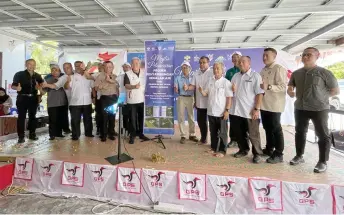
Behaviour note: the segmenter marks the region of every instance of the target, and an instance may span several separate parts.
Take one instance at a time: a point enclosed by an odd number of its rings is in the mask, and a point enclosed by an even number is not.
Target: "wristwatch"
[[[254,108],[254,110],[259,111],[261,109],[257,108]]]
[[[226,112],[229,112],[229,109],[226,109]]]
[[[268,88],[266,89],[271,90],[272,89],[272,85],[268,85]]]

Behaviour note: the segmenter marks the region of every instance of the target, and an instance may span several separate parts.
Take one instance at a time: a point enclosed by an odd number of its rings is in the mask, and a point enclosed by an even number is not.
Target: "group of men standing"
[[[232,60],[234,66],[224,74],[224,63],[215,61],[212,72],[209,67],[209,59],[204,56],[200,58],[200,68],[195,73],[193,78],[190,77],[191,65],[187,62],[182,63],[182,74],[175,78],[175,91],[179,96],[177,100],[178,120],[182,144],[186,142],[185,121],[185,107],[187,111],[189,124],[189,140],[198,142],[195,133],[195,124],[193,118],[193,106],[195,105],[197,112],[197,120],[201,135],[200,143],[207,143],[208,125],[207,118],[209,122],[210,138],[210,148],[207,152],[218,157],[224,157],[228,147],[234,147],[237,143],[239,150],[234,154],[234,158],[246,157],[250,149],[250,141],[252,146],[253,163],[259,163],[262,156],[268,156],[266,162],[273,164],[283,162],[284,140],[282,128],[280,121],[282,112],[284,112],[287,93],[291,98],[296,96],[295,109],[296,133],[295,138],[296,156],[290,161],[290,165],[296,165],[305,161],[303,157],[309,120],[311,119],[315,127],[315,131],[319,138],[319,159],[313,171],[317,173],[326,171],[330,145],[330,136],[327,123],[329,106],[329,97],[339,94],[339,90],[337,81],[331,72],[315,64],[320,54],[316,48],[311,47],[304,50],[302,57],[304,67],[293,72],[288,84],[287,70],[275,62],[277,54],[276,50],[272,48],[266,48],[262,56],[265,66],[260,73],[252,71],[250,56],[243,56],[239,53],[233,53]],[[259,127],[261,120],[266,136],[266,147],[262,150]],[[227,121],[228,117],[230,121],[230,127],[229,132]],[[227,142],[228,132],[231,141]]]

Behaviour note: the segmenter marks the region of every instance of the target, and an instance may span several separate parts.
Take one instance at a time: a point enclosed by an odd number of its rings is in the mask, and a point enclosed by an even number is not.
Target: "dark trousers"
[[[223,117],[220,117],[208,116],[210,132],[211,142],[211,148],[212,150],[217,152],[219,151],[227,153],[226,152],[227,144],[228,140],[227,136],[228,128],[227,120],[224,120]]]
[[[57,107],[50,107],[48,108],[49,122],[49,136],[52,137],[62,136],[63,124],[64,123],[66,123],[61,119],[65,119],[65,115],[64,117],[65,112],[62,110],[66,107],[64,106],[61,106]]]
[[[83,120],[85,133],[85,136],[92,136],[92,127],[93,129],[92,120],[92,108],[91,103],[90,105],[72,106],[70,106],[71,115],[72,135],[73,138],[79,138],[81,134],[80,127],[81,120],[81,116],[83,116]]]
[[[208,130],[207,117],[207,109],[197,108],[197,122],[200,129],[201,137],[201,141],[206,141],[207,139]]]
[[[259,119],[254,120],[241,117],[235,115],[231,115],[231,120],[234,125],[233,127],[238,143],[239,150],[243,152],[249,152],[250,148],[248,140],[249,139],[252,145],[252,151],[253,155],[261,155],[262,153],[260,137],[259,128],[259,123],[260,123]]]
[[[122,109],[122,114],[123,124],[123,128],[127,131],[129,131],[129,127],[131,127],[129,125],[130,113],[128,109],[128,105],[127,104],[123,106]]]
[[[140,136],[143,135],[143,130],[144,112],[144,103],[139,103],[135,104],[127,104],[129,112],[129,117],[130,115],[129,122],[129,129],[130,137],[134,138],[138,135],[137,134]]]
[[[101,137],[106,138],[109,134],[109,136],[114,137],[115,135],[115,118],[116,116],[114,111],[113,113],[113,109],[109,111],[109,107],[114,105],[117,101],[118,98],[117,95],[113,95],[107,96],[108,95],[103,95],[100,97],[101,109],[102,113],[101,118],[101,122],[100,131]]]
[[[261,113],[262,123],[265,130],[266,136],[266,150],[270,152],[274,152],[272,153],[277,156],[281,156],[283,155],[284,145],[284,138],[281,123],[280,124],[281,113],[265,111],[261,110]]]
[[[303,156],[306,142],[306,137],[308,129],[309,123],[311,119],[315,129],[315,133],[319,139],[318,141],[319,155],[319,162],[325,162],[329,160],[329,154],[331,145],[330,144],[330,135],[328,127],[328,110],[318,111],[311,111],[299,110],[295,109],[295,121],[296,125],[295,130],[296,130],[295,139],[296,154],[299,156]]]
[[[31,136],[35,136],[35,133],[37,125],[37,121],[36,116],[38,105],[38,97],[36,96],[32,96],[18,95],[17,98],[16,104],[18,112],[17,127],[18,138],[24,138],[25,132],[25,121],[27,113],[29,118],[28,121],[28,128],[30,135]]]
[[[96,99],[95,106],[95,119],[96,123],[97,131],[100,131],[101,125],[102,111],[101,107],[101,103],[100,99],[98,99],[100,100]]]
[[[60,117],[62,118],[57,118],[63,122],[61,122],[62,124],[62,130],[64,131],[68,131],[70,130],[69,125],[69,120],[68,105],[64,105],[66,106],[61,106],[60,109],[61,112]]]
[[[229,133],[230,141],[237,141],[237,138],[235,137],[235,133],[233,128],[235,125],[236,124],[232,123],[231,116],[229,116],[230,127],[229,128]]]

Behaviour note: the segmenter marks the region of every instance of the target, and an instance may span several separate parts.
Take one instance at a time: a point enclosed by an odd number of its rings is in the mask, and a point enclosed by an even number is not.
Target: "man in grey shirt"
[[[47,103],[49,119],[49,132],[50,140],[54,140],[56,136],[57,137],[64,137],[62,134],[64,119],[69,116],[64,115],[69,113],[65,111],[63,111],[67,108],[68,104],[67,97],[65,92],[63,88],[58,89],[58,90],[46,88],[44,88],[44,91],[47,91],[48,94],[47,99]],[[51,65],[51,75],[45,76],[45,80],[48,84],[52,84],[56,83],[61,75],[61,72],[58,65],[56,63],[55,65]]]
[[[320,173],[326,171],[329,158],[330,146],[330,135],[328,127],[329,98],[332,96],[339,94],[339,90],[337,81],[333,74],[330,71],[316,65],[316,62],[320,54],[316,48],[310,47],[305,49],[302,55],[302,60],[304,67],[293,72],[288,85],[288,90],[287,92],[290,97],[296,97],[295,106],[295,120],[296,124],[295,131],[295,139],[296,155],[290,162],[291,165],[296,165],[304,162],[303,156],[306,142],[306,135],[308,130],[309,120],[312,120],[315,128],[315,132],[319,139],[318,143],[319,149],[319,159],[317,164],[314,169],[314,173]],[[293,91],[296,87],[296,93]]]

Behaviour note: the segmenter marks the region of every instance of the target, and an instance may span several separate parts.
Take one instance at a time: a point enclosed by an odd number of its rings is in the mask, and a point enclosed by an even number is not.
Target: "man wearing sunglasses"
[[[314,125],[315,131],[319,139],[318,143],[319,149],[319,159],[314,169],[315,173],[325,172],[327,168],[327,161],[329,160],[330,144],[330,135],[328,127],[328,114],[330,107],[328,98],[339,94],[339,90],[337,81],[332,72],[324,68],[317,66],[316,62],[320,54],[316,48],[310,47],[305,49],[302,55],[302,60],[304,67],[293,72],[290,79],[287,92],[290,97],[296,97],[295,106],[295,132],[295,138],[296,156],[290,161],[290,165],[296,165],[304,162],[303,156],[306,142],[306,138],[309,122],[310,119]],[[294,90],[296,87],[296,93]]]

